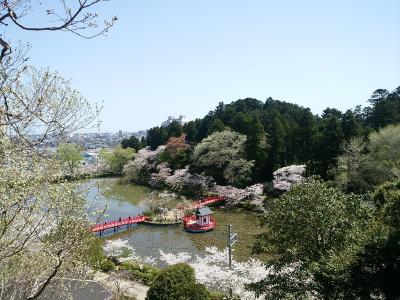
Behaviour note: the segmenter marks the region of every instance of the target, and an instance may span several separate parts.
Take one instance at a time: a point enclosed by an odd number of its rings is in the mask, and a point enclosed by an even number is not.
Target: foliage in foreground
[[[400,263],[399,259],[400,255],[400,180],[393,182],[387,182],[376,189],[372,196],[376,209],[373,220],[370,225],[368,231],[368,238],[364,248],[358,254],[356,258],[349,268],[350,272],[349,279],[344,286],[349,298],[360,298],[364,299],[374,297],[381,297],[385,299],[400,299]]]
[[[251,285],[252,289],[261,294],[265,294],[274,298],[290,298],[301,299],[313,296],[318,298],[335,299],[343,297],[342,285],[348,278],[348,268],[364,244],[366,237],[365,231],[371,219],[371,208],[367,206],[359,196],[347,195],[316,180],[309,180],[292,187],[283,197],[274,200],[271,206],[271,211],[262,217],[261,222],[266,228],[266,232],[258,236],[255,251],[270,253],[272,259],[266,263],[272,273],[260,282]]]
[[[195,283],[196,281],[193,269],[187,264],[180,263],[166,268],[160,272],[154,280],[147,294],[147,300],[165,300],[167,299],[186,300],[192,299],[195,300],[205,300],[209,299],[209,293],[203,285]]]
[[[258,236],[255,250],[267,252],[274,256],[266,263],[271,273],[258,283],[251,284],[250,289],[273,298],[284,298],[307,299],[311,297],[318,299],[399,299],[400,295],[400,181],[388,182],[381,185],[366,200],[352,194],[345,194],[318,181],[309,180],[295,186],[281,198],[274,200],[270,212],[263,216],[262,223],[266,228],[266,232]]]
[[[6,138],[0,138],[0,279],[2,283],[0,287],[0,292],[12,293],[15,298],[27,298],[41,293],[51,279],[74,276],[79,277],[85,274],[89,259],[88,256],[94,236],[86,229],[89,224],[86,218],[85,200],[76,195],[74,184],[66,182],[51,184],[55,180],[63,175],[62,169],[55,161],[43,158],[31,150],[14,144]]]

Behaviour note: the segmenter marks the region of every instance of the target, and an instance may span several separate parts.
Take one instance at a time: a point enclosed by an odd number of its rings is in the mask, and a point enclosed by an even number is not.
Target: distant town
[[[64,142],[77,144],[81,146],[86,150],[90,150],[100,148],[111,148],[116,146],[120,144],[122,140],[133,136],[137,137],[140,141],[142,138],[146,138],[148,130],[142,130],[135,132],[131,132],[119,130],[118,132],[75,133],[65,138]],[[162,127],[166,127],[175,121],[183,125],[187,122],[185,115],[179,115],[178,117],[170,116],[163,122],[161,124]],[[40,145],[40,148],[56,148],[59,142],[59,140],[55,138],[50,138]],[[39,139],[42,135],[38,134],[33,134],[29,137],[34,141]]]
[[[64,138],[63,142],[76,144],[81,146],[84,148],[82,165],[87,169],[96,168],[98,165],[100,152],[102,149],[113,148],[121,144],[122,140],[134,136],[141,140],[142,138],[146,138],[148,130],[142,130],[135,132],[130,132],[120,130],[117,132],[75,133]],[[56,137],[50,137],[43,142],[39,144],[38,147],[43,155],[50,157],[55,155],[60,140]],[[185,115],[179,115],[178,117],[170,116],[164,121],[161,124],[162,127],[166,127],[175,121],[183,125],[187,122]],[[40,134],[32,134],[30,137],[32,141],[37,141],[43,136]]]

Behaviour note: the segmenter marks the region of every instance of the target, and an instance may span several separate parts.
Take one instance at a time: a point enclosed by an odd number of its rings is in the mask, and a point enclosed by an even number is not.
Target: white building
[[[174,116],[169,116],[167,120],[162,123],[162,127],[166,127],[170,125],[173,121],[177,121],[180,125],[184,125],[187,121],[186,120],[186,116],[182,115],[178,115],[180,116],[178,118],[172,117]]]

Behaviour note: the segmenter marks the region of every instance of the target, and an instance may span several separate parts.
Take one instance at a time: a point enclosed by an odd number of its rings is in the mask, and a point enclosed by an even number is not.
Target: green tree
[[[359,138],[354,138],[343,145],[343,154],[338,157],[337,162],[337,167],[332,171],[336,186],[345,191],[359,193],[368,189],[370,186],[367,180],[366,176],[368,176],[367,157],[366,153],[367,145],[363,139]]]
[[[166,128],[168,134],[168,138],[171,137],[178,137],[183,133],[183,129],[181,124],[177,121],[172,121]]]
[[[375,187],[389,180],[394,180],[400,178],[400,142],[400,125],[390,125],[378,131],[371,133],[366,143],[361,139],[354,139],[344,145],[343,150],[343,154],[338,157],[338,166],[332,172],[335,176],[335,181],[338,185],[346,190],[359,193],[371,190]]]
[[[60,143],[57,148],[56,153],[57,156],[66,166],[70,175],[76,174],[75,173],[75,172],[80,163],[83,159],[83,147],[79,145],[71,143]]]
[[[135,154],[135,153],[134,149],[128,148],[125,149],[120,146],[117,147],[112,149],[103,149],[100,153],[100,157],[104,160],[106,167],[106,171],[111,173],[112,174],[118,175],[122,174],[123,168],[128,162],[134,158]]]
[[[366,109],[367,114],[366,119],[367,124],[376,129],[384,127],[390,124],[395,124],[400,122],[400,85],[392,93],[384,89],[379,89],[374,92],[371,96],[370,100],[371,106],[367,111]]]
[[[132,135],[129,139],[123,139],[121,142],[122,149],[123,148],[131,148],[135,150],[136,152],[140,149],[142,148],[141,145],[141,143],[137,137]]]
[[[272,124],[269,130],[270,137],[269,141],[270,145],[270,149],[268,158],[269,172],[270,173],[275,170],[287,164],[285,157],[285,140],[286,134],[284,126],[278,112],[273,120]]]
[[[140,143],[140,149],[145,148],[147,145],[146,138],[144,137],[142,137]]]
[[[336,159],[341,153],[342,145],[344,138],[340,122],[340,119],[336,116],[331,116],[324,120],[323,119],[322,128],[320,133],[317,151],[314,159],[318,165],[318,172],[323,178],[327,178],[328,170],[336,166]]]
[[[308,172],[330,179],[328,171],[336,166],[336,158],[342,154],[342,144],[349,141],[355,137],[366,137],[373,128],[381,128],[389,124],[396,124],[400,122],[400,87],[393,91],[379,90],[371,96],[371,106],[362,110],[360,106],[343,113],[335,108],[326,108],[321,117],[312,113],[309,108],[305,108],[297,105],[269,98],[263,103],[259,100],[250,98],[238,100],[228,104],[219,103],[217,107],[202,118],[189,122],[183,126],[183,131],[187,136],[187,141],[194,146],[210,135],[217,131],[221,131],[230,129],[247,136],[245,153],[247,160],[255,160],[251,176],[253,180],[261,182],[271,178],[273,171],[282,166],[286,165],[306,163]],[[160,145],[165,144],[170,137],[179,135],[181,131],[165,128],[164,132],[159,127],[149,130],[148,144],[154,150]]]
[[[168,138],[168,131],[163,127],[156,127],[149,129],[149,130],[147,134],[146,143],[153,150],[155,150],[158,146],[163,145],[165,144]]]
[[[194,164],[202,171],[222,183],[227,182],[231,184],[236,184],[240,182],[241,186],[247,182],[246,178],[250,178],[251,172],[254,162],[246,160],[245,145],[247,138],[243,135],[233,131],[216,132],[206,138],[194,148],[193,157]],[[241,164],[239,165],[234,161],[241,160]]]
[[[347,298],[358,299],[369,299],[375,296],[384,299],[400,299],[400,263],[399,259],[400,255],[400,181],[394,181],[385,183],[377,188],[372,195],[372,200],[376,206],[376,210],[374,216],[374,220],[366,230],[368,230],[368,239],[363,249],[358,254],[351,266],[349,267],[350,275],[343,288],[346,292]]]
[[[390,125],[377,132],[371,133],[369,137],[369,159],[370,163],[376,167],[381,169],[381,178],[375,178],[378,183],[381,183],[387,180],[391,180],[400,177],[400,125]]]
[[[240,157],[239,159],[231,161],[224,170],[223,175],[227,182],[235,186],[240,187],[245,187],[251,180],[252,169],[254,166],[254,161],[248,161]]]
[[[343,133],[344,139],[348,141],[352,138],[362,136],[364,132],[364,129],[361,123],[357,118],[355,114],[350,110],[347,110],[343,115],[341,119],[341,125]]]
[[[218,131],[222,131],[226,129],[226,127],[222,121],[217,117],[215,117],[211,124],[210,128],[209,129],[209,134],[211,134]]]
[[[272,298],[283,299],[305,299],[312,296],[323,299],[340,299],[342,282],[346,277],[346,269],[362,246],[365,237],[364,230],[370,219],[371,209],[358,196],[345,194],[318,181],[310,180],[294,186],[282,197],[273,201],[269,212],[262,216],[261,223],[266,227],[266,232],[258,236],[255,250],[268,253],[271,258],[266,265],[273,268],[273,273],[262,281],[252,286],[256,291],[269,294]]]
[[[205,300],[210,299],[208,292],[204,286],[196,283],[195,275],[193,270],[189,265],[181,263],[166,268],[160,272],[154,280],[147,294],[146,300]]]
[[[187,140],[190,142],[195,142],[198,132],[197,122],[195,121],[189,121],[189,122],[185,124],[184,129],[185,134],[186,132]]]
[[[301,162],[305,163],[309,161],[313,158],[314,148],[314,139],[316,131],[316,123],[315,116],[311,113],[310,109],[305,109],[301,115],[298,125],[297,130],[296,136],[297,136],[295,144],[299,152],[298,156],[300,161]]]
[[[258,116],[254,114],[246,127],[246,133],[247,138],[246,145],[246,149],[247,159],[254,160],[254,176],[257,178],[263,178],[261,173],[265,165],[268,156],[267,149],[269,146],[267,142],[267,134]]]

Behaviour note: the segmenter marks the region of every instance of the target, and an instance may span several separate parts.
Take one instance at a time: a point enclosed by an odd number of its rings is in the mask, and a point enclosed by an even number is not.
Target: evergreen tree
[[[192,143],[196,142],[196,138],[198,134],[198,130],[197,123],[198,125],[198,120],[194,121],[190,121],[186,124],[184,126],[184,132],[186,133],[186,137],[188,141]]]
[[[297,129],[297,133],[295,139],[296,143],[295,144],[295,148],[298,152],[299,162],[305,163],[311,160],[313,156],[314,151],[314,138],[316,131],[316,122],[315,118],[309,109],[305,109],[301,115]]]
[[[361,136],[364,132],[362,125],[359,121],[355,115],[351,110],[347,110],[343,115],[341,119],[341,125],[343,133],[343,136],[346,141],[348,141],[352,138]]]
[[[159,146],[165,144],[168,138],[168,134],[167,130],[163,127],[156,127],[149,129],[149,130],[147,134],[146,143],[153,150],[154,150]]]
[[[166,127],[168,138],[173,137],[179,137],[183,133],[183,129],[181,124],[177,121],[172,121],[171,124],[170,124]]]
[[[281,167],[286,165],[285,154],[285,140],[286,134],[285,129],[281,120],[279,113],[277,113],[273,120],[272,124],[269,130],[270,137],[269,141],[270,145],[270,148],[268,160],[268,173],[272,174],[273,171]]]
[[[371,96],[369,101],[371,104],[371,108],[368,112],[367,119],[367,124],[376,129],[379,128],[384,127],[390,124],[396,124],[400,122],[400,85],[392,93],[384,89],[379,89],[374,92]]]
[[[126,149],[127,148],[131,148],[137,151],[142,148],[141,145],[141,143],[137,137],[132,135],[129,139],[123,139],[121,142],[121,144],[122,148]]]
[[[322,128],[319,143],[319,147],[315,156],[316,162],[318,166],[318,172],[322,177],[326,178],[328,170],[332,168],[336,165],[336,159],[341,152],[342,142],[343,144],[344,139],[340,121],[337,116],[332,116],[325,120],[322,124]]]

